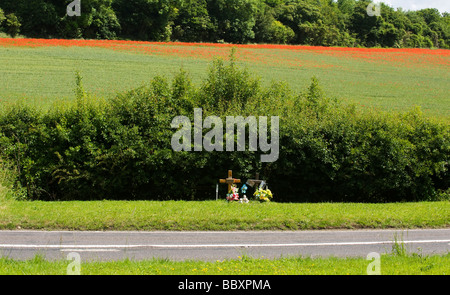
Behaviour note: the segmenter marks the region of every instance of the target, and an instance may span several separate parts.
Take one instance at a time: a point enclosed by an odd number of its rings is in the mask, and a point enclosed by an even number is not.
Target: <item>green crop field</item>
[[[20,101],[46,107],[58,100],[71,100],[74,96],[73,90],[75,86],[74,72],[79,71],[83,76],[86,89],[96,97],[112,97],[118,92],[134,88],[148,82],[157,74],[171,78],[181,67],[187,71],[194,82],[199,83],[207,74],[207,69],[214,58],[227,58],[231,51],[231,46],[222,46],[209,44],[175,43],[150,43],[138,42],[122,43],[111,41],[86,41],[81,45],[67,41],[61,45],[55,40],[49,45],[46,40],[19,39],[14,43],[8,39],[1,39],[0,46],[0,100],[3,105]],[[356,103],[361,107],[371,106],[387,110],[408,110],[419,105],[426,114],[446,119],[450,118],[450,55],[448,50],[390,50],[311,47],[291,46],[253,46],[237,46],[237,62],[262,80],[263,84],[268,84],[272,81],[285,81],[295,93],[304,90],[309,84],[312,76],[316,76],[328,96]]]

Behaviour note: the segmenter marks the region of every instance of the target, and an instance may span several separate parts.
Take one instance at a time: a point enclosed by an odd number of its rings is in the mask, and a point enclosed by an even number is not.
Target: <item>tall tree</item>
[[[253,40],[255,36],[253,29],[255,24],[256,8],[256,0],[208,0],[208,10],[213,23],[217,29],[215,36],[217,40],[223,40],[227,42],[238,43],[245,43]]]
[[[132,38],[136,38],[140,40],[146,40],[165,41],[169,39],[171,35],[172,22],[177,13],[178,9],[175,9],[174,1],[168,0],[115,0],[113,3],[113,7],[116,12],[122,28],[122,33],[124,37]]]
[[[6,18],[4,14],[4,12],[0,7],[0,29],[2,28],[2,24]]]
[[[213,33],[216,29],[212,23],[208,12],[206,0],[185,0],[178,2],[180,6],[175,8],[179,10],[174,21],[173,39],[183,41],[216,41],[212,39]]]

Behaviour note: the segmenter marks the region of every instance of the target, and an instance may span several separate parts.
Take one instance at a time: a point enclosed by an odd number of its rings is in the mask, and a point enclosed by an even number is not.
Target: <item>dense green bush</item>
[[[48,111],[38,111],[26,105],[17,105],[4,110],[0,113],[0,156],[16,164],[19,184],[26,189],[30,199],[60,200],[79,199],[195,199],[215,198],[214,188],[219,179],[226,177],[227,170],[233,169],[233,176],[244,180],[254,176],[257,171],[269,182],[276,201],[357,201],[376,202],[433,199],[449,188],[450,129],[448,125],[428,119],[417,110],[404,114],[357,110],[354,106],[344,105],[325,96],[317,80],[313,78],[310,87],[303,93],[295,94],[283,83],[274,83],[265,89],[247,70],[239,69],[233,60],[228,63],[219,60],[213,63],[203,84],[197,87],[192,84],[187,73],[181,70],[171,81],[157,76],[148,85],[120,94],[108,101],[92,98],[83,88],[81,76],[77,75],[76,100],[70,105],[56,105]],[[171,128],[171,120],[178,115],[188,116],[192,122],[195,107],[203,108],[203,116],[216,115],[225,120],[225,116],[280,116],[280,153],[278,161],[261,164],[259,151],[230,152],[226,151],[176,152],[172,150],[171,139],[176,130]]]
[[[297,124],[286,124],[287,129],[283,134],[281,145],[283,151],[271,172],[271,178],[277,179],[272,186],[275,191],[284,191],[286,197],[293,201],[300,196],[308,200],[359,201],[382,201],[421,200],[435,197],[436,189],[448,187],[449,136],[448,127],[427,121],[419,112],[414,111],[406,115],[370,113],[360,114],[342,105],[342,109],[334,109],[325,114],[321,112],[320,117],[290,118],[291,122],[295,120]]]

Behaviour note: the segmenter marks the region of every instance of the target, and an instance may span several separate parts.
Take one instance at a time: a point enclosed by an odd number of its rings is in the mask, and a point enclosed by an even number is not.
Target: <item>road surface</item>
[[[16,259],[29,259],[39,254],[50,260],[57,259],[64,259],[72,252],[77,252],[83,260],[106,260],[166,258],[173,260],[197,259],[211,261],[227,259],[234,259],[244,255],[257,258],[273,258],[291,256],[315,257],[320,256],[353,257],[357,256],[366,257],[370,252],[391,253],[395,239],[404,245],[409,252],[428,254],[444,254],[450,252],[450,229],[416,229],[414,230],[328,230],[306,231],[240,231],[220,232],[126,231],[28,231],[24,230],[12,231],[0,231],[0,256]]]

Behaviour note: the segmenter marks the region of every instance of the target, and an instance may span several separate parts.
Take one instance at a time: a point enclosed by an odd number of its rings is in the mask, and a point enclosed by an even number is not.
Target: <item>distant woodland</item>
[[[81,16],[67,16],[66,11],[70,0],[0,0],[0,31],[13,37],[20,35],[28,37],[49,38],[119,39],[153,41],[212,42],[241,44],[248,43],[296,44],[304,45],[360,47],[375,47],[450,48],[450,12],[441,13],[436,9],[426,9],[415,11],[398,10],[381,3],[380,15],[371,16],[366,12],[370,2],[365,0],[178,0],[81,0]]]

